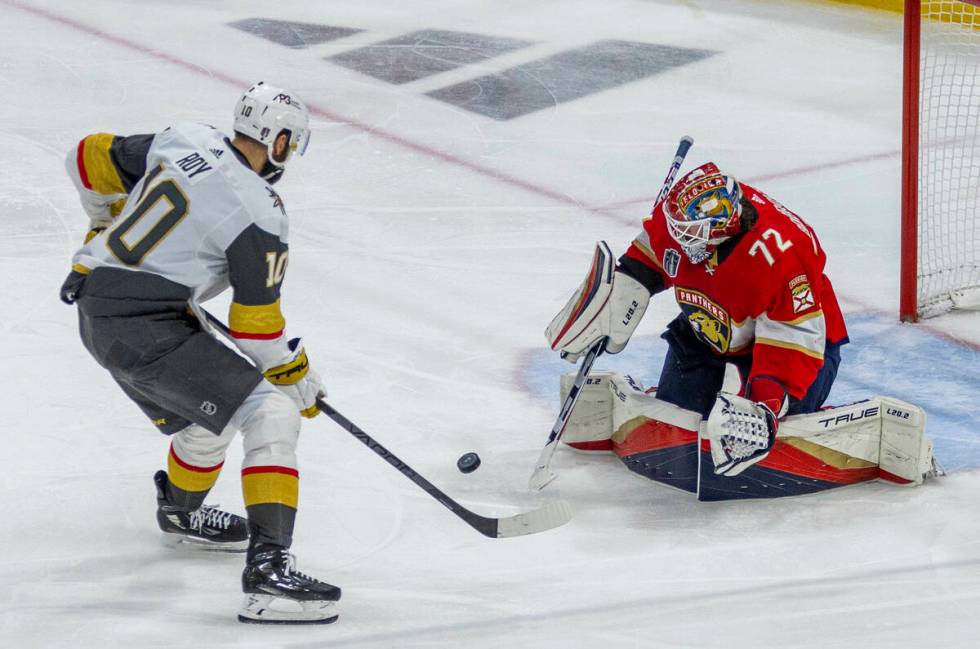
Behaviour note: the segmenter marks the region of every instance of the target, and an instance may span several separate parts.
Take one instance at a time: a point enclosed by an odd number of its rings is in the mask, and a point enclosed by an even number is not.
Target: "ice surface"
[[[0,1],[0,135],[0,271],[4,280],[0,344],[4,373],[0,493],[0,647],[583,647],[812,648],[971,646],[980,631],[980,451],[976,421],[980,318],[958,313],[914,327],[897,325],[900,104],[900,17],[816,2],[578,0],[524,3],[469,0],[282,2]],[[573,502],[577,515],[566,527],[534,537],[490,541],[473,532],[327,419],[306,422],[300,448],[302,491],[295,547],[300,569],[344,587],[340,622],[325,628],[257,628],[236,623],[241,557],[175,553],[158,545],[151,478],[168,446],[80,346],[73,310],[59,303],[56,292],[86,225],[63,167],[64,151],[88,132],[151,133],[180,118],[229,127],[234,98],[243,86],[262,77],[293,89],[315,107],[312,146],[280,185],[291,219],[291,261],[283,303],[291,332],[304,335],[336,407],[455,498],[484,514],[509,515],[558,495]],[[525,484],[557,411],[558,374],[569,367],[544,349],[542,330],[580,280],[598,238],[622,252],[658,189],[679,136],[696,137],[689,164],[711,159],[781,200],[817,228],[852,330],[834,399],[889,394],[926,406],[940,457],[953,470],[948,478],[917,489],[867,485],[785,501],[706,504],[630,475],[616,460],[558,452],[553,465],[561,477],[542,494],[528,494]],[[599,90],[564,88],[551,103],[500,121],[431,98],[431,93],[507,70],[530,69],[607,40],[718,52],[709,57]],[[330,57],[423,32],[476,34],[530,44],[507,52],[453,54],[445,70],[397,85],[330,62]],[[655,300],[631,348],[602,362],[654,382],[663,350],[657,335],[676,308],[664,295]],[[234,444],[212,500],[242,511],[236,470],[242,453]],[[257,25],[257,18],[300,24],[294,39],[284,27],[273,40],[230,25]],[[454,461],[464,451],[478,451],[484,464],[470,476],[458,473]]]

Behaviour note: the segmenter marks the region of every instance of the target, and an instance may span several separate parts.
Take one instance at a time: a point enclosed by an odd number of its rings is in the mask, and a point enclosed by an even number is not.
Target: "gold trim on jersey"
[[[280,301],[278,298],[274,303],[265,305],[244,305],[233,301],[229,310],[229,327],[234,333],[253,334],[275,334],[281,332],[285,327],[285,321],[280,309]]]
[[[806,314],[800,317],[793,320],[783,321],[779,321],[780,323],[793,326],[798,325],[814,318],[821,317],[824,315],[821,309]]]
[[[91,269],[79,263],[72,264],[72,271],[85,275],[89,274],[91,271]]]
[[[824,356],[823,352],[816,352],[803,346],[774,339],[756,337],[756,344],[763,344],[775,347],[799,352],[816,359],[823,360]]]
[[[100,194],[126,194],[121,178],[111,158],[110,149],[115,136],[108,133],[98,133],[84,137],[81,163],[84,167],[84,176],[88,181],[91,189]]]
[[[815,358],[822,359],[826,341],[825,320],[821,311],[817,311],[812,314],[807,314],[793,321],[774,320],[765,314],[760,315],[756,322],[755,332],[757,341],[786,349],[799,350]]]
[[[633,243],[640,252],[660,270],[664,270],[661,261],[656,256],[648,242],[649,241],[648,236],[644,230],[633,242]],[[645,241],[640,240],[640,236],[644,237]]]
[[[127,199],[123,198],[118,200],[110,205],[110,213],[113,218],[117,217],[121,213],[125,206]]]

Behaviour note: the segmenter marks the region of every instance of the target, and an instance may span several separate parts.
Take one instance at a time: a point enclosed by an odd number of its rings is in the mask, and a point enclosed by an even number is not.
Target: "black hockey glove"
[[[74,304],[80,294],[87,275],[73,269],[66,278],[61,287],[60,292],[60,299],[66,304],[70,305]]]

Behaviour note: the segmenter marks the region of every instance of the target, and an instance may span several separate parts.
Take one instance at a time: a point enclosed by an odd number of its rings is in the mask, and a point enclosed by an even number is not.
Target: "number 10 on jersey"
[[[284,251],[280,254],[275,252],[268,252],[265,256],[268,268],[268,272],[266,286],[269,288],[276,286],[283,280],[288,262],[288,251]]]

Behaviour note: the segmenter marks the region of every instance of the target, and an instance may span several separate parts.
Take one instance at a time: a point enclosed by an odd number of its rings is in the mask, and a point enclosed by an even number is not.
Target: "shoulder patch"
[[[681,256],[679,252],[671,247],[664,250],[663,263],[663,269],[667,275],[673,278],[677,276],[681,260]]]
[[[800,274],[789,281],[788,285],[792,298],[794,313],[801,313],[815,307],[815,300],[806,274]]]

